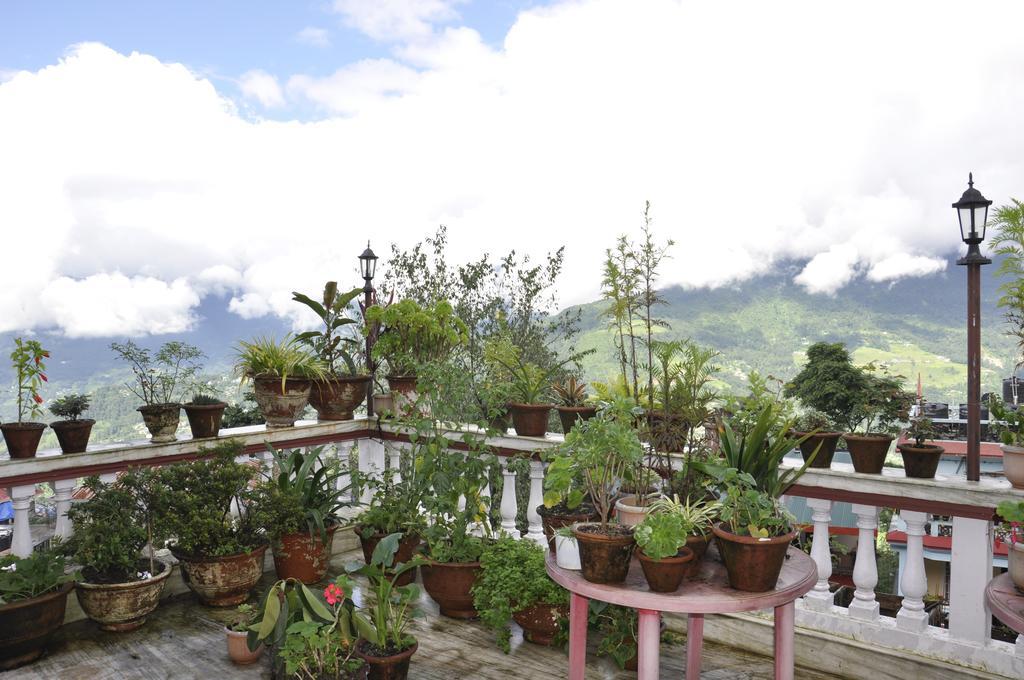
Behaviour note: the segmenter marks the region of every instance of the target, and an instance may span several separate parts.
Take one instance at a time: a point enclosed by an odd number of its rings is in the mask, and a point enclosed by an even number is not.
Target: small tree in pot
[[[891,376],[883,369],[879,370],[872,363],[863,368],[865,381],[852,412],[852,419],[856,424],[853,430],[844,436],[855,470],[862,473],[879,474],[883,468],[891,444],[902,422],[907,420],[914,395],[903,389],[903,376]]]
[[[88,409],[90,404],[90,397],[83,394],[68,394],[55,399],[48,408],[53,415],[61,419],[50,423],[50,427],[54,430],[63,454],[86,452],[91,430],[95,421],[91,419],[80,419],[81,414]]]
[[[264,415],[267,429],[292,427],[308,403],[311,390],[312,380],[326,376],[326,369],[318,357],[293,337],[289,335],[279,342],[269,338],[258,338],[251,342],[240,342],[236,352],[235,370],[244,382],[251,380],[254,385],[254,397]]]
[[[808,410],[799,416],[794,423],[793,435],[802,438],[806,437],[800,445],[801,454],[805,460],[810,460],[812,453],[818,451],[810,467],[821,468],[830,468],[838,442],[842,435],[825,414],[818,411]]]
[[[318,302],[301,293],[293,292],[293,300],[306,306],[318,317],[323,325],[322,330],[307,331],[297,335],[296,339],[306,345],[319,357],[325,368],[325,376],[314,379],[310,395],[310,403],[317,412],[319,421],[349,420],[354,417],[353,413],[366,397],[366,389],[371,377],[356,361],[361,352],[361,344],[354,333],[345,335],[345,327],[357,324],[356,320],[348,316],[349,306],[363,293],[362,288],[355,288],[345,293],[339,293],[337,282],[330,281],[325,284],[322,300]]]
[[[577,380],[577,376],[571,375],[564,381],[557,381],[551,386],[557,401],[556,406],[564,433],[568,433],[578,420],[587,420],[596,415],[597,407],[589,404],[586,389],[586,383]]]
[[[44,653],[52,636],[63,624],[67,598],[73,587],[74,575],[66,573],[65,558],[56,551],[35,551],[29,557],[21,558],[11,555],[0,557],[0,671],[15,668],[36,660]]]
[[[29,422],[27,418],[36,418],[42,415],[41,405],[43,400],[39,393],[42,383],[47,381],[44,359],[49,357],[49,352],[43,348],[38,341],[15,338],[15,348],[10,355],[17,381],[16,392],[17,414],[17,422],[3,423],[0,427],[11,458],[34,458],[46,424],[38,422]]]
[[[938,464],[944,451],[943,447],[924,442],[935,437],[936,431],[931,420],[923,417],[916,417],[911,420],[905,434],[913,443],[904,443],[897,446],[903,458],[906,477],[932,479],[935,475]]]
[[[112,343],[110,347],[120,359],[128,363],[135,378],[134,383],[126,383],[126,387],[145,403],[137,409],[141,414],[154,444],[175,441],[181,406],[180,402],[184,394],[192,390],[195,377],[202,366],[198,360],[205,355],[195,346],[179,341],[164,343],[155,354],[127,339],[126,343]]]
[[[632,400],[620,399],[600,410],[595,418],[578,424],[566,437],[565,442],[556,449],[556,457],[569,460],[558,464],[578,474],[599,515],[599,522],[577,524],[574,530],[580,550],[582,573],[586,580],[597,583],[622,583],[628,572],[630,559],[635,545],[631,527],[609,523],[610,517],[619,488],[631,469],[643,460],[643,447],[631,423],[641,412]],[[549,476],[545,481],[546,486],[558,494],[573,477],[560,474],[553,479]]]
[[[186,415],[194,439],[212,438],[218,436],[224,414],[228,404],[221,399],[199,392],[194,394],[191,400],[182,405]]]
[[[842,343],[819,342],[809,346],[806,352],[807,361],[799,373],[784,388],[785,396],[798,399],[805,408],[824,414],[830,423],[844,431],[853,431],[859,419],[853,414],[868,387],[868,378],[864,371],[853,364],[850,354]]]

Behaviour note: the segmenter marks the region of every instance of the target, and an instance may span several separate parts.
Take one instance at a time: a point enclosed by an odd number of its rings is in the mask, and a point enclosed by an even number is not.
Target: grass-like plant
[[[326,367],[313,351],[304,346],[293,336],[288,335],[281,341],[277,341],[272,338],[260,337],[252,341],[241,341],[236,349],[235,373],[245,381],[258,378],[273,377],[281,379],[282,392],[288,378],[317,379],[326,376]]]

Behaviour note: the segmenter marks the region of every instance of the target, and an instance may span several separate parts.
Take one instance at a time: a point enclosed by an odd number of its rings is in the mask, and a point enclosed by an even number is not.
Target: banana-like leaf
[[[379,639],[377,630],[369,620],[360,612],[353,612],[352,615],[353,622],[360,637],[378,644]]]
[[[258,630],[258,635],[259,639],[266,639],[273,632],[278,620],[281,609],[281,602],[274,587],[268,595],[264,611],[264,615]]]

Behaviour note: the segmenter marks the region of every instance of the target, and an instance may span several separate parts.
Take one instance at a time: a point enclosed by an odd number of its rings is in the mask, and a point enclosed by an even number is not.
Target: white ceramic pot
[[[1003,455],[1003,459],[1004,475],[1014,488],[1024,488],[1024,447],[1013,446],[1003,444],[1001,448]]]
[[[649,505],[643,506],[638,504],[637,496],[628,496],[618,500],[615,505],[617,520],[619,524],[627,526],[635,526],[641,522],[649,511]]]
[[[1008,555],[1008,566],[1011,579],[1019,591],[1024,592],[1024,543],[1017,543],[1012,545]]]
[[[556,553],[556,562],[559,567],[572,570],[581,570],[581,565],[578,545],[575,538],[571,536],[563,536],[555,533]]]

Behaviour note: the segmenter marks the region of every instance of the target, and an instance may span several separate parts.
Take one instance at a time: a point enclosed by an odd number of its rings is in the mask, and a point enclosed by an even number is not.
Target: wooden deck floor
[[[188,595],[165,601],[141,630],[126,634],[104,633],[88,620],[64,626],[47,656],[30,666],[0,674],[3,680],[181,680],[189,679],[248,680],[271,678],[267,659],[251,667],[234,667],[226,657],[223,623],[230,611],[205,608]],[[412,680],[497,680],[565,678],[568,658],[562,649],[540,647],[523,641],[514,625],[512,654],[506,655],[496,648],[491,633],[477,622],[463,622],[441,617],[433,603],[424,595],[424,617],[416,621],[414,633],[420,645],[409,674]],[[725,647],[707,644],[704,651],[702,680],[757,680],[773,678],[772,659],[750,655]],[[661,674],[666,680],[685,677],[685,645],[662,645]],[[603,680],[635,680],[637,674],[618,670],[613,663],[589,654],[587,678]],[[797,668],[797,678],[824,680],[835,677]],[[266,576],[267,585],[272,582],[272,575]]]

